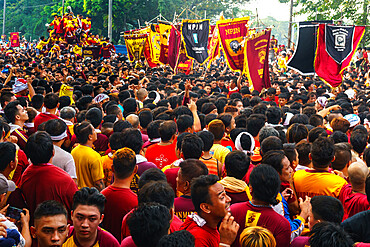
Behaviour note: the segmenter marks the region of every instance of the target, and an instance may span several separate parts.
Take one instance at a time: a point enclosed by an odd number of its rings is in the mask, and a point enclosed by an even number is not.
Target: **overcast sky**
[[[257,7],[259,17],[261,18],[265,18],[266,17],[271,16],[280,21],[289,21],[289,19],[290,3],[281,3],[277,0],[250,0],[250,2],[249,2],[244,5],[245,9],[247,9],[255,13]],[[299,17],[294,17],[293,21],[304,21],[306,17],[302,16],[297,16]]]

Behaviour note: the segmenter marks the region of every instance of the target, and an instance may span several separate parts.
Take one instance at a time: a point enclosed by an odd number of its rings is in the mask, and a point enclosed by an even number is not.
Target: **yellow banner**
[[[67,84],[62,84],[60,89],[59,96],[59,97],[64,96],[68,96],[70,99],[72,104],[74,103],[73,96],[73,87],[71,86],[65,85]]]

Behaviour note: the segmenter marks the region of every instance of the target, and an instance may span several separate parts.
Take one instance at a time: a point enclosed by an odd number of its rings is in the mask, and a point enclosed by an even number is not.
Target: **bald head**
[[[135,114],[131,114],[127,116],[126,119],[127,121],[131,123],[132,127],[137,129],[139,125],[139,117]]]
[[[146,89],[145,88],[141,88],[137,91],[136,96],[137,94],[137,99],[142,102],[143,102],[148,95],[148,93]]]
[[[355,162],[351,164],[348,169],[348,175],[351,183],[353,187],[358,186],[364,186],[367,176],[369,172],[368,167],[364,164],[360,162]]]

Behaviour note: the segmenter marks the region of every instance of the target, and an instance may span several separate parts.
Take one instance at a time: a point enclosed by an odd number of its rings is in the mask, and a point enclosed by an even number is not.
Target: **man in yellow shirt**
[[[104,181],[103,182],[104,176],[103,167],[101,157],[97,152],[92,149],[93,142],[97,140],[97,134],[93,126],[89,122],[85,121],[74,127],[74,131],[77,138],[80,144],[77,147],[73,149],[71,153],[75,161],[76,170],[78,185],[79,188],[88,187],[96,187],[100,191],[105,188]]]
[[[333,173],[329,172],[329,164],[335,159],[334,154],[334,144],[329,138],[325,137],[320,137],[313,142],[309,156],[312,161],[313,167],[312,169],[299,170],[295,173],[293,177],[294,185],[298,197],[305,198],[305,196],[313,197],[319,195],[325,195],[334,197],[338,198],[341,190],[343,186],[347,184],[346,180],[339,176]]]
[[[225,131],[225,126],[221,120],[217,119],[215,119],[210,122],[208,126],[208,130],[214,135],[214,143],[211,149],[210,150],[210,154],[212,154],[214,158],[215,158],[223,164],[226,156],[230,151],[229,149],[221,145],[221,139],[223,138]]]

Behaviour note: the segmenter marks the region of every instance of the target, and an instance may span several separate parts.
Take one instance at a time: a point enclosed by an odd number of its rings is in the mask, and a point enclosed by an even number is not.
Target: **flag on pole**
[[[247,35],[248,29],[247,24],[250,17],[244,17],[242,18],[237,18],[233,19],[221,20],[217,22],[218,33],[221,46],[225,54],[225,59],[227,63],[231,70],[238,72],[243,72],[244,58],[243,49],[241,45],[243,38]]]
[[[11,47],[19,47],[20,45],[20,37],[18,32],[11,32],[10,35]]]
[[[208,62],[208,69],[211,65],[213,60],[214,60],[219,56],[220,50],[220,45],[218,31],[217,25],[216,25],[213,30],[212,33],[209,43],[208,48],[209,53]],[[224,20],[224,17],[222,13],[221,13],[219,21],[220,20]]]
[[[268,29],[255,34],[254,34],[246,39],[244,46],[244,61],[243,74],[247,75],[249,82],[253,84],[254,89],[260,92],[263,88],[267,88],[271,87],[269,72],[268,57],[269,46],[270,40],[271,31],[272,30]]]
[[[125,42],[127,48],[129,61],[132,63],[132,62],[139,61],[142,56],[144,51],[145,45],[147,38],[147,34],[139,34],[133,33],[135,34],[127,34],[124,36]]]
[[[298,37],[297,45],[294,53],[287,63],[287,67],[296,71],[303,75],[312,75],[315,73],[314,64],[316,45],[317,38],[316,37],[317,29],[320,23],[327,23],[329,24],[334,22],[330,20],[331,21],[311,21],[299,22],[299,26]]]
[[[193,58],[202,65],[208,57],[207,46],[208,48],[209,26],[209,20],[183,20],[182,25],[182,35],[185,45],[185,50],[186,54],[189,58]]]
[[[324,82],[334,88],[340,86],[342,82],[343,72],[349,65],[356,50],[364,34],[365,28],[364,26],[336,26],[325,24],[320,24],[317,33],[317,44],[314,62],[315,72]]]
[[[181,34],[174,25],[171,30],[169,39],[168,56],[168,62],[171,68],[174,69],[175,69],[177,62],[179,54],[181,41]]]

